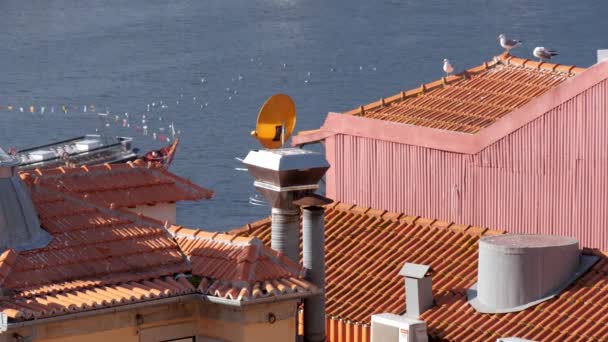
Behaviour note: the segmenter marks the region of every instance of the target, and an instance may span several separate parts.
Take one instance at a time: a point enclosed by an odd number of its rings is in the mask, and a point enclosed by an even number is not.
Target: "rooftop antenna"
[[[259,144],[268,149],[274,149],[281,148],[290,137],[295,127],[296,119],[296,110],[294,102],[288,95],[278,93],[272,96],[265,101],[259,112],[256,125],[256,129],[250,133],[261,143]]]

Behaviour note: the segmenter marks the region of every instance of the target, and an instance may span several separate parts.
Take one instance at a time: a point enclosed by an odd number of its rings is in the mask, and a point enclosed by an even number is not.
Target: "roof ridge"
[[[506,234],[507,232],[503,230],[495,229],[484,227],[478,227],[470,225],[464,225],[448,220],[444,221],[436,218],[429,218],[422,216],[416,216],[401,212],[395,212],[387,211],[379,218],[389,221],[395,221],[401,218],[414,217],[412,223],[419,225],[424,228],[430,228],[445,229],[456,232],[463,233],[476,237],[479,237],[489,235],[497,235]],[[381,210],[371,207],[341,202],[342,206],[332,208],[333,210],[345,212],[357,212],[358,214],[370,217],[377,217],[373,211],[374,210]]]
[[[506,52],[500,55],[495,56],[489,61],[485,61],[480,65],[471,68],[465,69],[461,72],[426,83],[421,84],[419,87],[400,92],[396,94],[365,105],[362,105],[352,110],[342,113],[348,115],[355,115],[362,116],[368,110],[372,110],[389,105],[395,102],[401,101],[411,97],[415,97],[423,94],[435,89],[444,87],[453,83],[467,79],[479,73],[495,67],[500,64],[507,65],[514,65],[535,70],[544,70],[554,72],[567,73],[571,75],[575,75],[586,70],[585,68],[576,67],[575,65],[566,65],[543,62],[538,62],[523,58],[517,57]]]

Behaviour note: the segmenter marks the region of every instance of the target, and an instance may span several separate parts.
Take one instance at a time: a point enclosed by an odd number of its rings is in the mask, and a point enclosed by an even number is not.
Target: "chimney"
[[[330,166],[320,153],[296,148],[284,148],[270,150],[258,150],[249,152],[243,162],[247,167],[249,172],[255,177],[254,186],[268,201],[272,207],[271,240],[271,247],[289,257],[293,261],[299,264],[299,208],[293,202],[313,193],[318,187],[318,182]]]
[[[40,227],[38,216],[30,196],[29,190],[25,186],[17,174],[17,168],[20,162],[14,157],[7,154],[4,150],[0,148],[0,250],[11,248],[15,250],[20,251],[38,248],[46,246],[52,238],[45,230]]]
[[[556,296],[591,267],[600,258],[596,256],[584,255],[580,252],[577,240],[573,238],[547,235],[510,234],[482,237],[479,242],[478,281],[468,291],[468,302],[480,313],[498,313],[517,312],[533,306]]]
[[[323,291],[322,294],[306,298],[304,301],[304,341],[309,342],[321,342],[326,340],[325,297],[324,293],[325,285],[325,263],[324,210],[323,205],[331,204],[332,200],[316,194],[314,194],[293,202],[302,208],[303,218],[302,226],[303,242],[303,264],[306,274],[307,279]]]
[[[597,63],[600,63],[606,60],[608,60],[608,49],[600,49],[598,50],[597,51]]]
[[[406,262],[398,274],[405,277],[406,305],[406,317],[416,319],[426,310],[433,306],[434,301],[432,291],[432,281],[431,277],[432,271],[431,267],[427,265],[408,263]]]

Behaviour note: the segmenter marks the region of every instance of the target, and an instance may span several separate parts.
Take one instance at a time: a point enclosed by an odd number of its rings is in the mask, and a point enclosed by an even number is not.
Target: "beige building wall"
[[[234,307],[206,302],[197,296],[184,302],[130,309],[122,312],[113,312],[82,317],[67,314],[61,321],[47,321],[41,320],[35,324],[16,328],[9,327],[8,331],[0,335],[0,342],[16,341],[14,333],[26,339],[26,341],[55,342],[74,342],[78,341],[97,342],[107,341],[112,342],[160,342],[195,336],[197,342],[215,342],[294,341],[296,334],[295,316],[297,305],[297,301],[250,305],[242,307]]]
[[[129,210],[137,214],[141,214],[148,217],[164,222],[168,221],[171,224],[176,224],[176,203],[174,202],[172,203],[162,203],[154,205],[140,205],[133,208],[126,208]]]

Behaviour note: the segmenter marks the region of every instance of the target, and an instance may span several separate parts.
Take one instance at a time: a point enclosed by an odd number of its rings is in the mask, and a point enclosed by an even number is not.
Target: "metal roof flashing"
[[[30,197],[29,192],[16,174],[16,168],[19,164],[18,160],[0,148],[0,249],[4,250],[10,248],[19,251],[28,250],[45,246],[51,241],[52,237],[45,230],[41,228],[37,213]]]
[[[521,311],[556,297],[584,274],[599,260],[599,256],[581,254],[576,239],[556,236],[515,234],[509,235],[492,236],[480,239],[479,254],[478,281],[467,290],[467,301],[478,313],[509,313]]]

